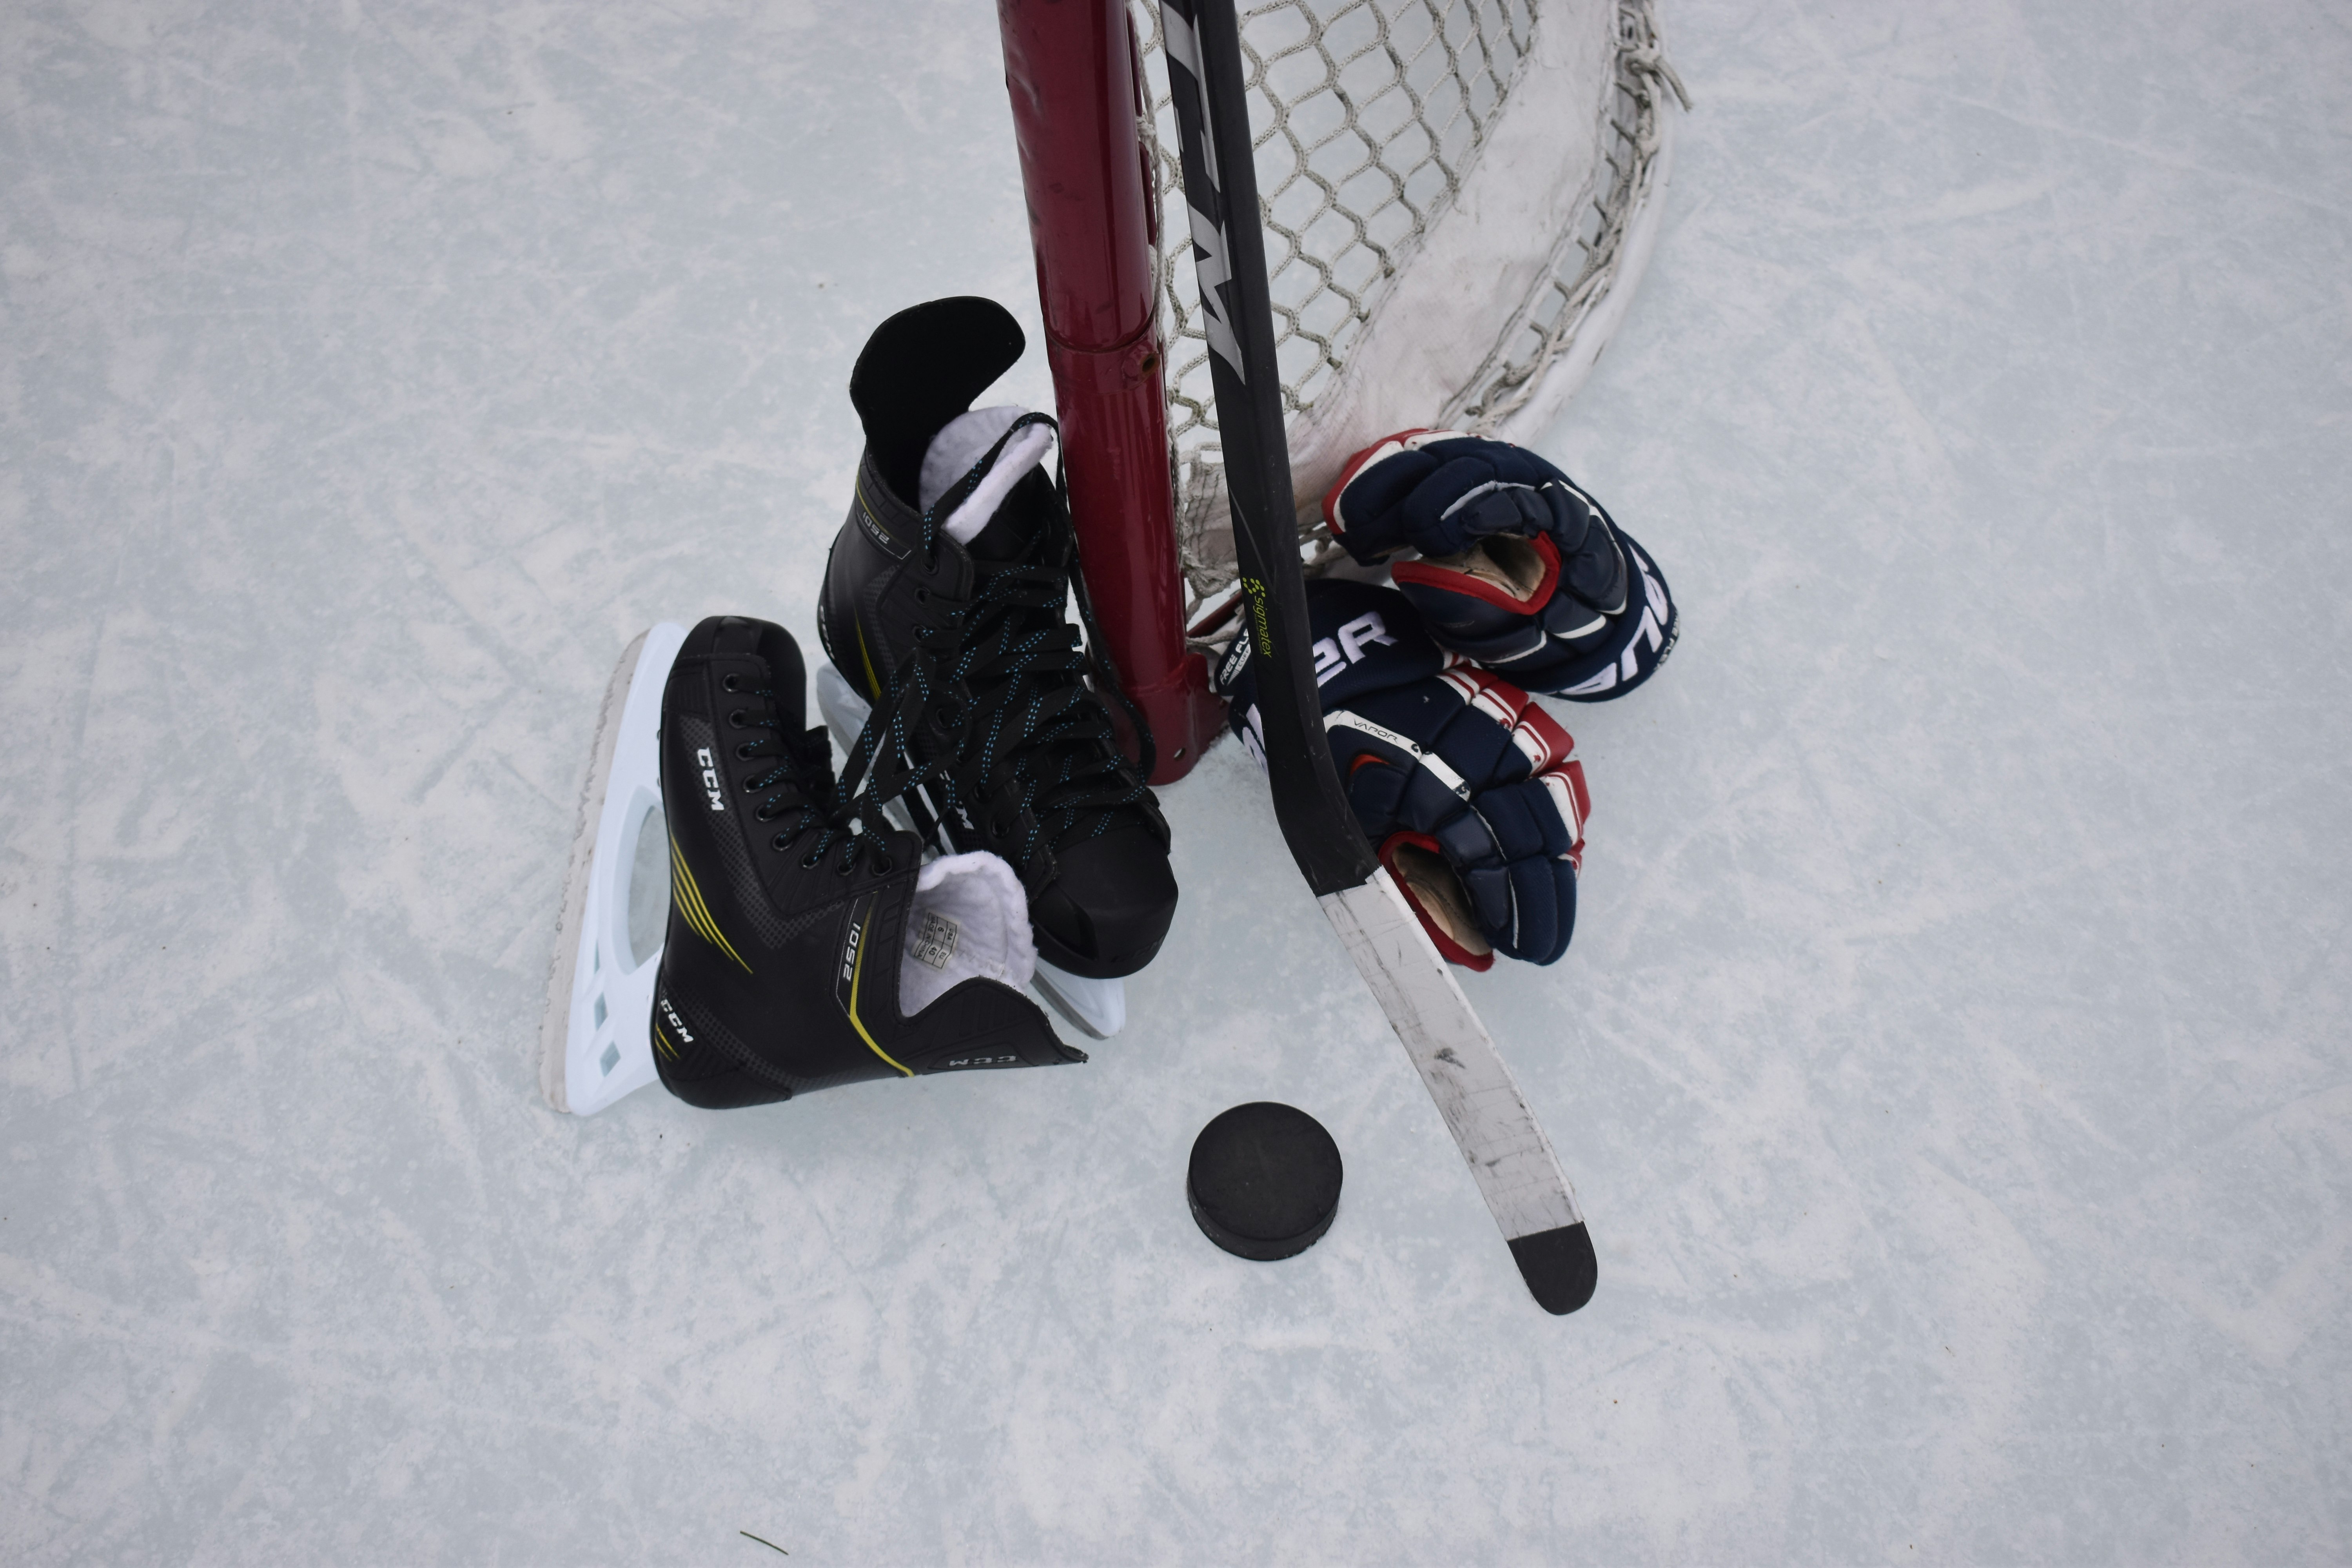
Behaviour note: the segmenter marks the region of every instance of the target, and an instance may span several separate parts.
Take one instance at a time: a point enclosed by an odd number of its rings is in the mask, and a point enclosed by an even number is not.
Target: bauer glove
[[[1390,562],[1391,576],[1423,616],[1438,644],[1534,690],[1584,702],[1616,698],[1643,682],[1664,662],[1678,633],[1676,611],[1657,569],[1600,506],[1548,461],[1523,447],[1444,430],[1409,430],[1384,438],[1353,455],[1323,501],[1324,516],[1335,537],[1360,563],[1378,563],[1408,550],[1419,554]]]
[[[1491,967],[1495,952],[1540,964],[1553,963],[1570,945],[1589,795],[1571,737],[1524,692],[1449,654],[1430,638],[1411,605],[1396,591],[1361,583],[1324,579],[1307,585],[1316,672],[1330,749],[1356,818],[1444,957],[1477,971]],[[1247,750],[1265,765],[1263,728],[1255,703],[1256,667],[1245,629],[1219,665],[1216,687],[1231,699],[1230,721]]]

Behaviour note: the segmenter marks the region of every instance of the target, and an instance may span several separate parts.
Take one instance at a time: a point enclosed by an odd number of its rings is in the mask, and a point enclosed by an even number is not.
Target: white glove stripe
[[[1583,822],[1579,811],[1572,786],[1565,775],[1553,772],[1538,775],[1542,784],[1551,796],[1570,831],[1572,850],[1580,849],[1583,838]]]
[[[1537,487],[1517,482],[1491,480],[1469,489],[1446,507],[1440,516],[1440,521],[1449,519],[1463,508],[1484,495],[1507,489],[1537,493]]]

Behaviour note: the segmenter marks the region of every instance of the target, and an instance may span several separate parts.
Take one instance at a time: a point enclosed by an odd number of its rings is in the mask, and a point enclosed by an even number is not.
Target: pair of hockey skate
[[[1654,564],[1594,500],[1548,461],[1518,447],[1446,430],[1412,430],[1384,438],[1354,454],[1323,500],[1325,522],[1360,568],[1387,568],[1396,588],[1337,575],[1307,585],[1316,679],[1328,744],[1352,813],[1441,954],[1453,963],[1485,971],[1497,953],[1541,964],[1557,961],[1571,939],[1590,795],[1572,739],[1528,690],[1583,702],[1615,699],[1645,681],[1670,653],[1678,632],[1677,611]],[[1264,764],[1256,663],[1244,628],[1215,670],[1236,734]]]
[[[1088,622],[1064,489],[1045,465],[1055,430],[1045,416],[969,405],[1021,355],[1023,334],[1001,306],[963,298],[919,306],[883,323],[860,356],[850,387],[867,437],[849,514],[833,546],[816,622],[830,663],[815,681],[825,724],[811,728],[801,649],[780,626],[736,616],[655,629],[625,659],[601,727],[542,1043],[542,1087],[556,1108],[587,1114],[656,1078],[690,1104],[717,1108],[756,1104],[860,1079],[1084,1061],[1021,989],[1034,980],[1076,1025],[1102,1037],[1124,1022],[1120,979],[1149,963],[1165,937],[1177,902],[1166,825],[1139,768],[1126,760],[1065,607],[1074,585]],[[625,888],[657,886],[666,858],[669,913],[657,950],[643,897],[634,917]],[[848,756],[836,775],[827,727]],[[658,821],[667,844],[645,841]]]
[[[824,728],[809,729],[801,652],[782,627],[738,616],[654,629],[624,661],[603,720],[543,1044],[543,1086],[557,1107],[588,1112],[656,1078],[697,1105],[747,1105],[866,1078],[1081,1060],[1019,990],[1034,981],[1072,1022],[1100,1038],[1124,1023],[1121,980],[1155,956],[1176,906],[1166,826],[1139,769],[1125,761],[1064,606],[1077,581],[1066,500],[1045,466],[1055,431],[1045,416],[970,405],[1021,356],[1022,333],[1000,306],[965,298],[916,307],[883,323],[860,356],[850,388],[867,437],[850,513],[835,541],[816,618],[830,665],[815,676],[819,710],[849,760],[836,779]],[[1526,689],[1580,701],[1611,700],[1646,681],[1674,647],[1677,613],[1656,567],[1597,502],[1532,452],[1455,432],[1416,429],[1356,453],[1323,501],[1326,522],[1360,567],[1388,569],[1397,587],[1328,576],[1307,585],[1322,719],[1352,812],[1441,955],[1476,970],[1502,955],[1549,964],[1570,944],[1590,794],[1572,740]],[[1255,661],[1244,631],[1214,672],[1244,744],[1264,762]],[[621,889],[657,886],[666,861],[670,910],[662,943]],[[667,844],[643,842],[658,807]]]

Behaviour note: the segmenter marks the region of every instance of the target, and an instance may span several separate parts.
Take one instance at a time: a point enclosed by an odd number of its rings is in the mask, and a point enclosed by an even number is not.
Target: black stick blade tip
[[[1576,1311],[1590,1300],[1597,1286],[1597,1258],[1585,1225],[1581,1222],[1510,1239],[1508,1245],[1526,1283],[1538,1303],[1549,1313],[1561,1316]]]

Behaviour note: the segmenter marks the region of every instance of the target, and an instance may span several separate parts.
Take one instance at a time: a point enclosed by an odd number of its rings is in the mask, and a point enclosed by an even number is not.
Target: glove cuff
[[[1560,560],[1557,545],[1548,535],[1530,538],[1505,535],[1483,539],[1463,555],[1397,562],[1391,566],[1391,576],[1402,590],[1423,585],[1481,601],[1517,616],[1540,616],[1554,595],[1559,584]]]
[[[1405,831],[1391,834],[1379,845],[1378,857],[1444,959],[1478,973],[1490,969],[1495,962],[1494,948],[1481,930],[1467,893],[1436,838],[1423,833]]]
[[[1621,528],[1612,531],[1628,565],[1631,581],[1626,609],[1604,628],[1608,634],[1594,646],[1576,650],[1534,629],[1528,647],[1510,652],[1473,654],[1484,667],[1524,688],[1573,701],[1594,702],[1618,699],[1645,682],[1670,657],[1680,634],[1678,607],[1667,591],[1661,574],[1643,548]]]

